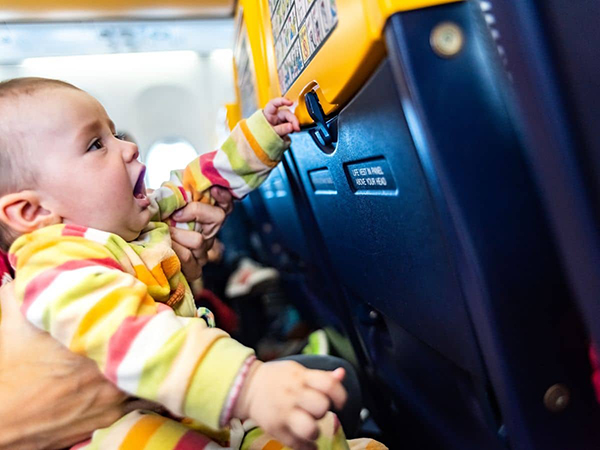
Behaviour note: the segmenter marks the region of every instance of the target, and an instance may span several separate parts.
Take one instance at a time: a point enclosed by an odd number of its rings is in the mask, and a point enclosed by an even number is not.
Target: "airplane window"
[[[184,168],[193,159],[199,155],[194,147],[186,140],[177,138],[175,139],[163,140],[155,143],[150,147],[145,161],[147,166],[146,179],[147,187],[154,189],[160,187],[161,183],[168,180],[171,171]]]

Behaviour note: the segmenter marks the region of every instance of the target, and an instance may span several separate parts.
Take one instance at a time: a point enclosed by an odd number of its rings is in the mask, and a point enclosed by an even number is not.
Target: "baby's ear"
[[[4,196],[0,197],[0,221],[7,225],[11,229],[20,234],[31,232],[42,227],[54,224],[61,223],[62,219],[56,214],[42,207],[38,193],[31,190],[27,190],[16,193],[8,194]]]

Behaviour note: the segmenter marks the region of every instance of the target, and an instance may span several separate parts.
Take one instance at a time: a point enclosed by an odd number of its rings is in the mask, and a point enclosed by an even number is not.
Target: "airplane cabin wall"
[[[55,78],[69,82],[87,91],[102,103],[119,131],[127,131],[136,139],[143,160],[154,142],[176,138],[189,141],[199,154],[208,151],[219,145],[217,131],[218,111],[226,103],[233,101],[234,95],[230,51],[219,50],[208,54],[200,54],[188,51],[180,52],[98,55],[32,59],[17,65],[0,65],[0,80],[26,76],[37,76]]]

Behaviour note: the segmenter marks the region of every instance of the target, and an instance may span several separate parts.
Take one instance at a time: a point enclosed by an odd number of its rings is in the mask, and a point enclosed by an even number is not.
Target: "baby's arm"
[[[253,356],[253,352],[232,339],[222,330],[208,328],[202,319],[177,317],[171,309],[153,300],[148,294],[146,285],[124,271],[113,256],[120,248],[118,239],[111,240],[104,246],[75,235],[77,231],[65,227],[63,233],[51,235],[40,235],[36,233],[20,238],[12,248],[11,259],[16,268],[15,293],[22,305],[21,310],[30,322],[49,333],[73,352],[87,356],[95,361],[105,376],[123,390],[133,395],[162,403],[175,414],[188,416],[215,428],[220,425],[230,397],[230,392],[242,369]]]
[[[291,106],[292,102],[284,98],[277,98],[270,101],[262,111],[258,111],[248,118],[240,121],[220,148],[201,155],[190,163],[183,171],[173,172],[170,180],[152,194],[151,199],[157,212],[152,220],[165,220],[175,211],[183,206],[190,200],[213,203],[210,193],[211,186],[221,186],[228,189],[234,197],[241,198],[260,185],[280,160],[283,153],[288,147],[290,141],[287,135],[294,131],[299,131],[299,121],[290,110],[280,108],[284,106]]]

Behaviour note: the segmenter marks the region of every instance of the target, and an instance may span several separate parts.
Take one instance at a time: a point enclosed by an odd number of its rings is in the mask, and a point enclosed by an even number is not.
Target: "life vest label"
[[[396,191],[396,184],[392,174],[391,168],[385,158],[381,157],[364,161],[348,163],[345,165],[345,169],[351,189],[356,193],[371,194],[375,194],[379,192],[384,192],[388,193]]]

